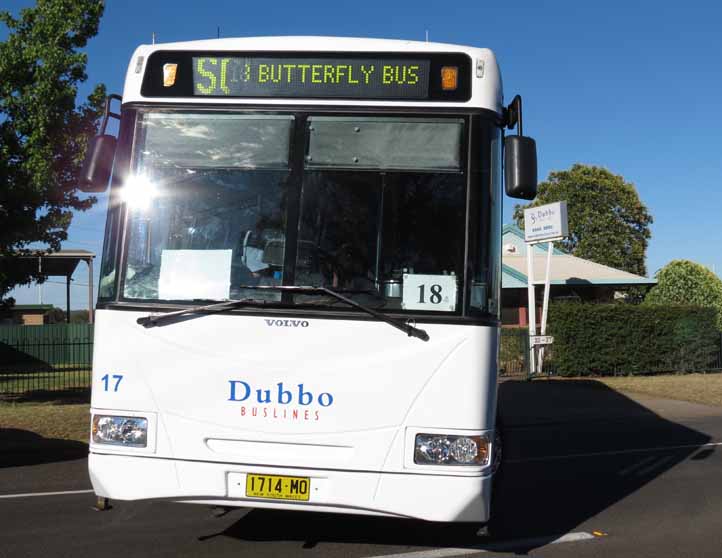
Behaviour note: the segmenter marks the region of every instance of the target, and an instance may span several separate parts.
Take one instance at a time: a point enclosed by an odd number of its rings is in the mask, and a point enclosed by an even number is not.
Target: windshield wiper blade
[[[363,311],[378,319],[387,323],[393,327],[402,331],[411,337],[415,337],[425,341],[429,341],[429,336],[427,332],[410,324],[409,321],[404,321],[390,317],[369,307],[361,304],[343,295],[338,292],[323,286],[316,287],[312,286],[250,286],[244,285],[237,288],[242,289],[269,290],[297,292],[303,294],[326,294],[331,297],[346,303],[353,307]]]
[[[173,321],[173,319],[187,314],[219,312],[246,305],[257,306],[265,306],[264,302],[251,299],[243,299],[239,300],[227,300],[204,305],[189,307],[181,310],[168,313],[158,314],[151,314],[137,319],[136,322],[146,328],[155,327],[169,321]]]

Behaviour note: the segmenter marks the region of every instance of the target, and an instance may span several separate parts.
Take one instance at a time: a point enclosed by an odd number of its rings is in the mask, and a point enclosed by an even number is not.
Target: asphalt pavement
[[[506,382],[500,386],[500,403],[504,420],[504,465],[495,498],[492,536],[482,536],[470,527],[360,516],[238,509],[222,514],[208,507],[167,502],[114,502],[111,511],[94,511],[83,446],[53,440],[34,445],[43,451],[0,452],[0,557],[101,555],[106,558],[140,556],[242,556],[366,557],[441,558],[450,556],[526,554],[539,557],[580,558],[608,556],[643,558],[720,557],[722,551],[722,409],[648,397],[625,397],[596,382]]]

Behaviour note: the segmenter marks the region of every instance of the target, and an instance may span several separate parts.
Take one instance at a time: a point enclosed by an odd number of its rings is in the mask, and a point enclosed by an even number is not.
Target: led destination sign
[[[310,97],[400,99],[429,99],[430,61],[421,59],[357,58],[313,58],[221,57],[192,57],[193,95],[198,96],[245,97]]]
[[[471,60],[466,54],[457,52],[341,52],[295,51],[279,52],[158,50],[150,55],[146,64],[140,94],[146,98],[193,98],[197,101],[234,102],[245,104],[264,99],[384,100],[410,102],[467,102],[471,97]]]

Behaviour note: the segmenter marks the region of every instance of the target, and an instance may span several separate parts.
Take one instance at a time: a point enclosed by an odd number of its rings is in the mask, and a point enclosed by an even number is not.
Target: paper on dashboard
[[[229,296],[231,277],[231,268],[232,250],[163,250],[161,256],[161,262],[159,282],[158,286],[160,299],[167,300],[188,300],[197,299],[226,300]]]

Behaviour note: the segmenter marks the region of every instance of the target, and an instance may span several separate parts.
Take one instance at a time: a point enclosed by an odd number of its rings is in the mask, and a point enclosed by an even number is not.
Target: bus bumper
[[[442,522],[485,522],[489,521],[492,476],[463,476],[398,473],[385,473],[288,468],[191,461],[111,454],[89,453],[89,474],[96,495],[114,500],[138,500],[161,499],[213,505],[390,516]],[[309,477],[311,481],[311,494],[308,502],[268,500],[245,497],[243,490],[245,475],[250,473]]]

